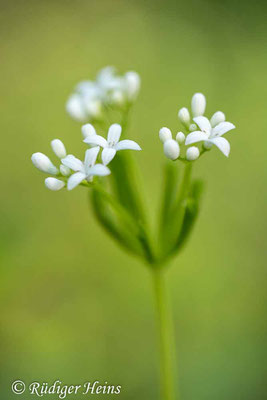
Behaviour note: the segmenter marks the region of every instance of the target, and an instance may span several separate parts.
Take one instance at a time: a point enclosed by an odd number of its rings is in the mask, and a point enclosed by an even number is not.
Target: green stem
[[[176,383],[175,376],[175,359],[174,330],[169,301],[166,288],[165,273],[163,269],[154,269],[152,272],[154,291],[156,303],[156,310],[157,322],[159,333],[159,338],[160,360],[161,364],[160,368],[161,386],[162,400],[175,400],[175,383]]]

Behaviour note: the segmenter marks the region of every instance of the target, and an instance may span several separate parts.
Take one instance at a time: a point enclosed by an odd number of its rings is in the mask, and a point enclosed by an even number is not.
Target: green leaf
[[[139,221],[144,221],[144,217],[143,208],[138,190],[139,186],[140,186],[137,181],[136,174],[137,167],[136,167],[132,158],[130,154],[126,154],[123,152],[118,152],[115,157],[110,164],[110,168],[112,172],[111,176],[112,180],[113,188],[114,193],[118,200],[131,214],[135,218]]]
[[[198,216],[200,207],[201,196],[203,192],[203,182],[199,180],[195,180],[192,184],[190,190],[189,196],[186,205],[183,221],[182,227],[177,238],[177,240],[170,254],[173,255],[178,252],[183,248],[187,241],[192,231]]]
[[[113,201],[109,201],[107,196],[102,192],[95,188],[92,188],[91,195],[91,201],[93,208],[94,214],[96,218],[105,230],[124,248],[132,253],[141,257],[144,257],[143,249],[140,243],[136,237],[137,235],[136,229],[134,229],[134,225],[131,225],[131,219],[127,220],[127,218],[119,212]]]

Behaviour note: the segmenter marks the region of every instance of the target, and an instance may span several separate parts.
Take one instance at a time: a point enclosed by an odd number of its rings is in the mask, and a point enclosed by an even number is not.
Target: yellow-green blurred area
[[[156,212],[161,191],[164,156],[158,134],[159,127],[168,126],[176,133],[181,127],[177,118],[178,108],[189,105],[192,94],[199,90],[207,96],[207,116],[220,109],[238,128],[226,135],[231,143],[231,153],[228,160],[215,148],[194,164],[194,175],[203,178],[206,184],[201,214],[189,243],[180,256],[171,262],[168,278],[175,322],[181,400],[246,400],[266,398],[267,321],[266,316],[266,145],[267,141],[266,92],[266,3],[258,1],[102,1],[18,1],[1,1],[0,32],[1,164],[0,285],[1,322],[0,345],[1,372],[0,397],[6,400],[17,398],[9,386],[14,379],[52,383],[57,379],[69,384],[97,380],[123,386],[120,396],[97,395],[97,398],[119,398],[130,400],[159,398],[158,360],[151,281],[148,269],[119,248],[96,223],[89,207],[87,189],[80,187],[72,191],[50,192],[44,186],[44,175],[32,166],[30,157],[33,152],[41,151],[51,156],[50,141],[56,137],[63,140],[69,152],[81,158],[86,147],[81,139],[80,124],[72,121],[65,111],[65,101],[78,81],[93,78],[101,67],[114,64],[120,72],[136,70],[142,77],[142,90],[132,114],[128,137],[139,142],[144,150],[134,156],[140,167],[143,186],[151,216]],[[81,395],[67,397],[72,400],[86,398]],[[25,393],[20,399],[38,398]]]

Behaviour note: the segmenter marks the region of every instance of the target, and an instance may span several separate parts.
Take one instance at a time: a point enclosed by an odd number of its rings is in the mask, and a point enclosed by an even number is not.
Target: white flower
[[[211,126],[214,127],[220,123],[223,122],[225,122],[226,118],[225,119],[225,114],[222,112],[220,111],[218,111],[214,113],[210,120]]]
[[[66,154],[66,149],[62,141],[58,139],[55,139],[51,141],[51,146],[53,151],[57,157],[61,159],[62,158],[66,157],[67,153]]]
[[[169,139],[164,142],[164,153],[166,157],[172,160],[176,160],[179,157],[180,153],[180,148],[178,142],[173,139]]]
[[[228,157],[230,152],[230,144],[226,139],[221,136],[227,132],[235,128],[233,124],[229,122],[222,122],[217,125],[213,128],[212,127],[209,120],[206,117],[201,116],[194,118],[194,122],[198,125],[201,131],[192,132],[188,135],[184,144],[188,145],[202,141],[204,141],[204,145],[208,145],[209,146],[213,144],[216,145],[223,154]]]
[[[206,100],[205,96],[201,93],[195,93],[192,98],[191,103],[191,108],[193,116],[194,117],[202,116],[204,114],[206,106]]]
[[[61,189],[65,186],[65,183],[62,181],[53,177],[49,177],[45,179],[45,184],[48,189],[53,191],[57,191]]]
[[[187,127],[190,122],[190,114],[188,109],[184,107],[182,108],[178,111],[178,117],[182,123]]]
[[[159,137],[162,143],[163,143],[167,140],[172,139],[172,134],[170,129],[166,127],[164,127],[160,129],[159,133]]]
[[[122,127],[118,124],[112,124],[109,129],[108,133],[107,140],[102,137],[103,136],[97,135],[92,135],[85,138],[84,142],[90,145],[94,145],[101,146],[103,149],[101,157],[104,165],[107,165],[114,157],[117,151],[130,149],[131,150],[141,150],[140,146],[135,142],[131,140],[125,140],[119,141],[121,134]]]
[[[193,161],[197,159],[199,157],[200,153],[199,149],[195,146],[191,146],[193,147],[188,148],[186,152],[186,159],[189,161]]]
[[[88,182],[92,180],[93,176],[105,176],[110,174],[110,170],[105,166],[101,164],[95,164],[97,156],[99,152],[99,147],[96,147],[86,150],[85,154],[85,158],[84,163],[72,155],[68,155],[67,157],[62,160],[63,165],[71,169],[77,173],[72,174],[68,180],[67,186],[68,190],[71,190],[80,184],[85,178]]]
[[[32,155],[31,159],[35,167],[39,169],[40,171],[54,175],[56,175],[58,174],[58,170],[53,164],[49,158],[44,154],[39,152],[38,152]]]
[[[176,141],[180,144],[182,144],[185,140],[185,134],[182,132],[178,132],[176,136]]]

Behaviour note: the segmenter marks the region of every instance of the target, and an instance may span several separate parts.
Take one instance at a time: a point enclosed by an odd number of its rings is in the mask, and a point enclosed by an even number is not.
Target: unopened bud
[[[86,138],[93,135],[96,135],[96,133],[95,129],[92,124],[88,124],[90,123],[83,125],[81,129],[82,134],[84,138]]]
[[[194,117],[201,116],[204,114],[206,106],[206,100],[205,96],[201,93],[195,93],[192,98],[191,105],[191,107],[192,113]]]
[[[185,140],[185,134],[182,132],[178,132],[176,136],[176,141],[180,144],[182,144]]]
[[[212,127],[214,127],[220,123],[225,121],[226,117],[225,119],[225,114],[223,112],[219,111],[218,111],[216,112],[215,112],[211,118],[210,122]]]
[[[53,165],[51,161],[45,154],[38,152],[39,153],[34,153],[31,158],[32,161],[35,167],[39,169],[40,171],[51,174],[55,175],[58,173],[58,169]]]
[[[169,128],[165,127],[164,127],[160,129],[159,133],[159,137],[162,143],[163,143],[168,140],[171,139],[172,139],[172,134]]]
[[[192,161],[196,160],[199,156],[200,154],[199,149],[195,146],[191,146],[193,147],[188,148],[186,152],[186,158],[188,161]]]
[[[51,146],[53,151],[57,157],[61,159],[62,158],[66,157],[67,154],[66,151],[65,147],[62,141],[58,139],[55,139],[51,141]]]
[[[178,143],[174,140],[172,139],[170,139],[164,142],[164,153],[166,157],[172,160],[176,160],[179,156],[180,152],[180,148]]]
[[[126,92],[129,99],[130,100],[135,100],[136,97],[140,89],[141,82],[139,74],[133,71],[130,71],[125,74],[126,86]]]
[[[45,185],[48,189],[53,191],[57,191],[61,189],[65,186],[65,183],[62,181],[58,179],[51,177],[49,177],[45,179]]]
[[[66,166],[62,164],[60,166],[60,171],[63,176],[69,176],[71,172],[70,168],[69,168]]]
[[[190,116],[189,112],[187,108],[184,107],[182,108],[178,111],[178,117],[182,123],[186,126],[190,123]]]

